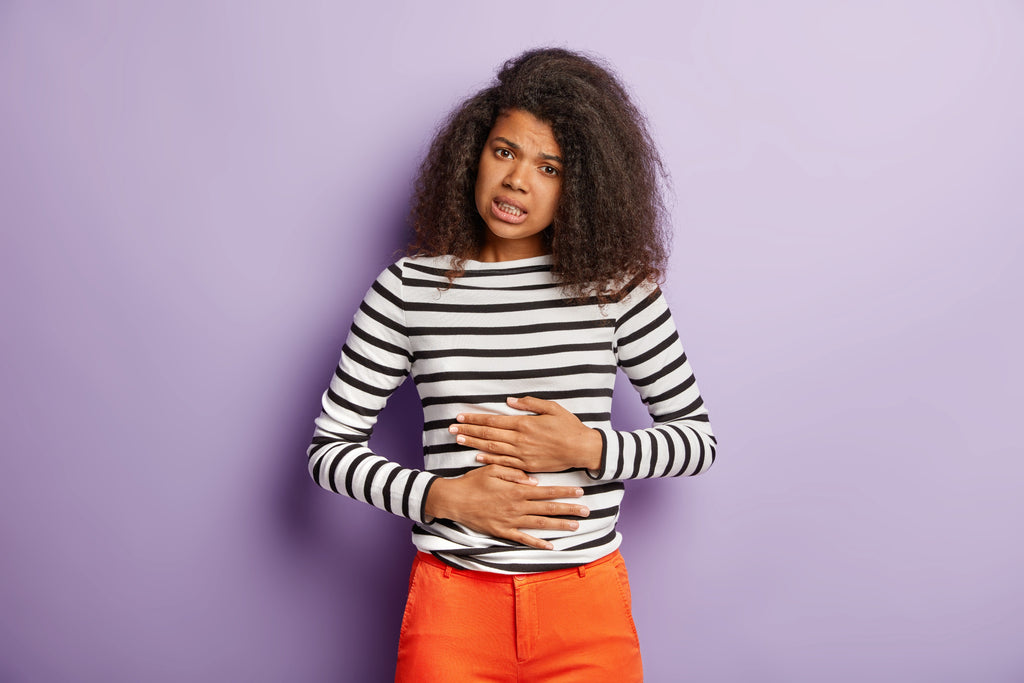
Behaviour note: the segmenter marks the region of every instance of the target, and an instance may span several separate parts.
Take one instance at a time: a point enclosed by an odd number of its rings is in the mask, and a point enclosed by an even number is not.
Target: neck
[[[551,253],[538,234],[537,239],[527,239],[505,240],[498,238],[492,238],[487,240],[478,253],[476,260],[483,262],[497,262],[517,260],[536,257]]]

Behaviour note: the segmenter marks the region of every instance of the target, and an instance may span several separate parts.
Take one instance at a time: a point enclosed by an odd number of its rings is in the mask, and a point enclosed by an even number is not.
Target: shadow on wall
[[[309,570],[315,592],[324,608],[309,616],[320,621],[313,630],[326,629],[324,640],[332,644],[329,650],[319,650],[324,671],[346,680],[381,681],[393,679],[400,627],[414,550],[410,540],[411,523],[365,504],[321,489],[308,475],[303,454],[313,430],[312,420],[319,411],[319,398],[327,384],[321,363],[315,379],[303,383],[305,395],[315,397],[315,406],[305,405],[292,416],[289,443],[280,451],[288,454],[278,493],[278,520],[289,552]],[[371,440],[372,449],[402,464],[422,468],[421,442],[422,410],[412,381],[407,381],[393,394],[379,420]]]
[[[655,516],[665,512],[664,488],[649,480],[625,481],[626,492],[621,507],[617,528],[623,535],[625,545],[631,537],[643,537]],[[652,425],[652,420],[637,392],[623,372],[619,370],[616,376],[612,413],[611,418],[614,428],[621,430],[632,430],[648,428]]]
[[[326,677],[321,680],[384,681],[394,677],[399,632],[414,551],[410,538],[411,522],[321,488],[309,476],[305,451],[309,444],[322,395],[337,364],[354,313],[377,272],[359,274],[356,267],[345,289],[324,302],[328,310],[340,312],[319,330],[309,330],[309,352],[295,360],[295,382],[285,394],[296,398],[282,407],[286,441],[276,451],[284,454],[275,514],[285,548],[308,575],[317,608],[311,612],[309,632],[320,634],[319,648],[304,651],[321,659],[310,668]],[[406,466],[422,468],[422,411],[413,381],[407,380],[390,398],[377,423],[369,445],[377,452]],[[371,258],[363,259],[363,267],[379,259],[390,262],[403,246],[408,234],[404,225],[405,197],[378,203],[383,209],[375,224],[396,226],[375,243],[364,245]]]

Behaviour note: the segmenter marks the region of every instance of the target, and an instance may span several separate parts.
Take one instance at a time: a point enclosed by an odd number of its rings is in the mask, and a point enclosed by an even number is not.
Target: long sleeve
[[[400,262],[391,266],[377,278],[357,311],[338,366],[322,401],[322,412],[316,420],[312,442],[307,452],[310,475],[320,486],[419,522],[425,522],[424,506],[429,488],[437,477],[429,473],[402,466],[376,454],[369,449],[368,442],[378,415],[395,389],[403,382],[410,370],[412,354],[405,326],[405,315],[402,292],[402,268]]]
[[[594,478],[602,480],[630,479],[701,474],[708,470],[715,459],[716,440],[712,432],[707,412],[663,294],[655,284],[645,284],[635,288],[621,301],[615,329],[615,350],[617,361],[641,396],[654,422],[651,428],[633,431],[619,431],[608,428],[598,428],[604,440],[601,467]]]

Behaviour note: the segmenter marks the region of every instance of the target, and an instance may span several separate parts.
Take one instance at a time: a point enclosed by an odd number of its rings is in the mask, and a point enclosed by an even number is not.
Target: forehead
[[[499,114],[490,132],[489,139],[502,137],[530,151],[554,155],[560,155],[560,149],[549,124],[530,113],[519,109],[514,109]]]

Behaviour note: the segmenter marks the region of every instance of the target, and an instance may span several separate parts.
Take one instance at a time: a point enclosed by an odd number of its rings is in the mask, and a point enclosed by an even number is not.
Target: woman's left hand
[[[514,467],[526,472],[555,472],[573,468],[600,469],[602,442],[599,432],[586,426],[573,414],[555,402],[530,397],[510,398],[506,401],[510,407],[536,414],[513,416],[464,413],[457,416],[458,423],[450,426],[449,430],[455,434],[458,443],[482,451],[477,457],[478,462]]]

